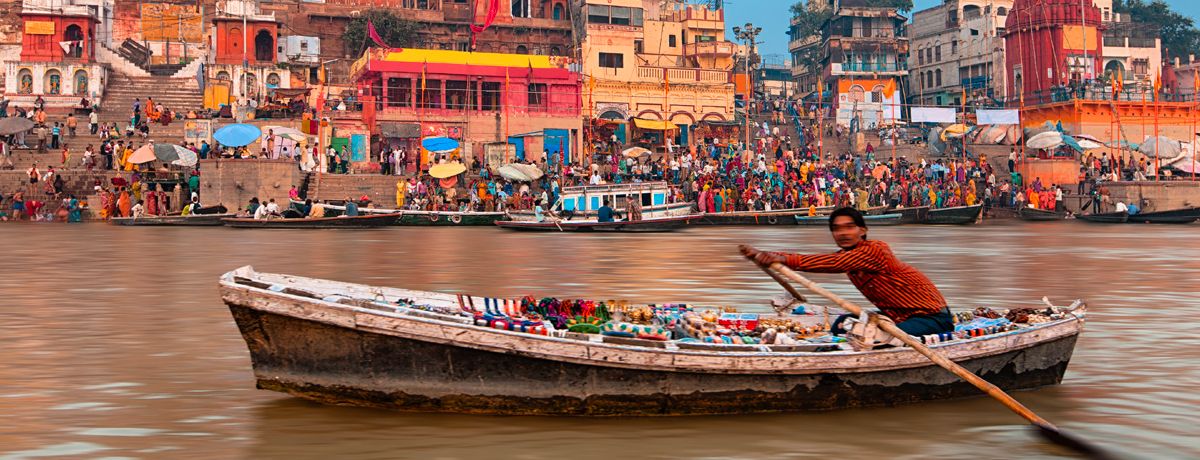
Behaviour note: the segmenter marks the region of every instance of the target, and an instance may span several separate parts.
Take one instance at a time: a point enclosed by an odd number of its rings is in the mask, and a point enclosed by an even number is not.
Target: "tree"
[[[1185,57],[1200,47],[1200,31],[1196,28],[1193,19],[1172,10],[1169,5],[1162,0],[1153,0],[1147,3],[1143,0],[1116,0],[1113,7],[1115,12],[1128,15],[1134,22],[1147,24],[1153,29],[1160,30],[1162,42],[1162,51],[1164,58]]]
[[[352,19],[347,25],[342,37],[348,54],[356,57],[362,54],[367,47],[378,47],[368,34],[367,25],[368,19],[373,23],[377,32],[386,44],[393,47],[411,47],[420,44],[419,25],[411,21],[406,20],[397,16],[389,10],[369,10],[359,17]]]

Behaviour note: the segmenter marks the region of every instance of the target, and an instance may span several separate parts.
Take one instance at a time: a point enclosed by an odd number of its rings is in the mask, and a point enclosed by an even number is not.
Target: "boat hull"
[[[675,231],[689,226],[693,217],[674,217],[670,218],[647,219],[636,221],[601,222],[555,221],[534,222],[520,221],[495,221],[496,225],[504,229],[528,231],[563,232],[666,232]]]
[[[903,214],[895,214],[873,215],[864,215],[864,221],[869,226],[884,226],[899,225],[903,223]],[[829,216],[795,216],[793,219],[797,225],[808,226],[828,226]]]
[[[887,210],[886,214],[901,214],[901,224],[914,224],[924,222],[930,208],[927,206],[892,208]]]
[[[394,225],[403,226],[493,226],[495,222],[506,218],[504,213],[420,213],[404,212]]]
[[[1065,216],[1056,212],[1025,207],[1024,207],[1018,210],[1018,217],[1023,220],[1030,221],[1050,221],[1063,220]]]
[[[942,225],[965,225],[975,223],[982,211],[982,204],[950,208],[933,209],[929,210],[923,223],[927,224]]]
[[[236,214],[210,214],[208,215],[176,216],[157,216],[137,218],[130,217],[124,218],[113,218],[108,221],[114,225],[129,226],[220,226],[225,225],[222,219],[231,218]]]
[[[296,218],[292,219],[282,218],[260,220],[249,218],[229,218],[221,220],[227,226],[237,228],[268,228],[291,229],[317,229],[340,228],[374,228],[392,225],[400,216],[395,214],[385,214],[383,215],[372,215],[349,217],[311,218]]]
[[[1154,212],[1142,213],[1128,216],[1127,222],[1132,223],[1160,223],[1183,224],[1194,222],[1200,218],[1200,207],[1195,207],[1191,208],[1186,208]]]
[[[707,213],[691,222],[695,225],[724,226],[780,225],[794,225],[796,216],[806,215],[808,211],[799,209],[765,212],[735,212]]]
[[[1089,214],[1082,214],[1077,216],[1077,219],[1087,222],[1094,223],[1123,223],[1127,222],[1129,215],[1125,212],[1113,213]]]
[[[322,403],[372,407],[407,411],[526,415],[628,416],[728,414],[815,411],[904,404],[981,395],[977,389],[935,365],[880,371],[811,374],[684,372],[607,367],[538,358],[510,352],[480,350],[353,329],[248,308],[226,301],[250,351],[258,388],[281,392]],[[1027,389],[1060,383],[1072,354],[1077,335],[1068,335],[1028,347],[958,362],[966,368],[1005,390]]]

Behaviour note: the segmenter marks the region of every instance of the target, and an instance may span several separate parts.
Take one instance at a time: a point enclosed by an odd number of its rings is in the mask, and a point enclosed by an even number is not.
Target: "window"
[[[425,89],[422,93],[421,100],[422,107],[427,108],[442,108],[442,99],[441,80],[431,79],[427,79],[425,83]]]
[[[859,85],[855,85],[850,88],[849,93],[849,102],[863,102],[865,95],[865,89]]]
[[[952,42],[951,40],[951,54],[957,54],[957,40],[953,40]]]
[[[918,64],[923,66],[925,62],[923,50],[918,50],[917,54],[918,56]]]
[[[935,69],[935,78],[936,86],[940,87],[941,85],[942,87],[942,73],[941,69],[937,69],[936,71]]]
[[[460,81],[445,81],[446,93],[446,108],[450,109],[459,110],[466,108],[468,103],[467,82],[464,80]]]
[[[411,107],[412,89],[412,79],[408,78],[388,78],[386,91],[387,107]]]
[[[711,36],[701,35],[695,37],[695,41],[699,43],[708,42],[712,42],[716,41],[716,36]]]
[[[528,85],[527,100],[529,110],[540,110],[544,109],[547,103],[547,85],[543,83],[532,83]]]
[[[676,36],[674,35],[669,35],[668,38],[668,46],[672,48],[677,47],[677,43]]]
[[[977,29],[970,29],[970,35],[973,36],[978,36],[979,34],[979,30]]]
[[[927,82],[926,87],[931,88],[933,88],[933,72],[927,72],[926,75]]]
[[[1006,16],[1007,14],[1007,9],[1004,7],[998,7],[996,12],[997,16]],[[1107,21],[1107,16],[1106,19]]]
[[[918,78],[918,85],[920,89],[924,89],[926,87],[925,82],[925,74],[924,72],[920,72]]]
[[[600,5],[588,5],[588,22],[595,24],[607,24],[639,27],[643,26],[643,10],[639,8],[634,8]]]
[[[530,0],[511,0],[511,13],[513,18],[530,18],[531,16]]]
[[[872,91],[872,101],[870,102],[880,103],[884,102],[884,89],[882,85],[876,85]]]
[[[644,52],[644,41],[639,39],[634,41],[634,52],[640,54]]]
[[[617,53],[599,53],[599,58],[600,66],[607,68],[623,68],[623,54]]]
[[[942,60],[941,45],[937,45],[935,48],[935,62],[939,62]]]
[[[516,49],[516,54],[529,54],[528,52],[528,48],[524,45],[518,45]]]
[[[631,15],[630,8],[620,7],[612,7],[610,14],[610,24],[627,26],[630,25]]]
[[[482,91],[480,103],[480,109],[484,111],[495,111],[499,110],[501,87],[501,82],[484,82],[482,85]]]

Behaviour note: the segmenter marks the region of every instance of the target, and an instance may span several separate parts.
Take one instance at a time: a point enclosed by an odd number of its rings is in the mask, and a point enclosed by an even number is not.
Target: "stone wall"
[[[1139,203],[1146,212],[1160,211],[1188,207],[1200,206],[1200,182],[1195,182],[1188,180],[1175,180],[1156,182],[1152,181],[1138,182],[1117,182],[1106,184],[1114,202],[1122,201],[1126,203]]]
[[[222,204],[231,209],[242,208],[252,198],[256,197],[265,202],[272,198],[283,207],[287,206],[289,189],[293,184],[300,188],[305,174],[299,170],[295,161],[287,160],[241,159],[236,160],[224,159],[200,160],[201,180],[201,201],[207,205]]]
[[[387,208],[394,208],[396,204],[396,182],[404,179],[399,176],[369,175],[350,175],[322,174],[318,179],[315,175],[311,181],[309,198],[316,200],[342,200],[348,198],[358,198],[366,194],[378,207]]]

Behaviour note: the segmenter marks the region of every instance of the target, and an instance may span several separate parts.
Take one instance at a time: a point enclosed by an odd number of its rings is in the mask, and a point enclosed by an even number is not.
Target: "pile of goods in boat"
[[[833,344],[835,349],[844,348],[844,338],[830,336],[820,317],[816,316],[823,308],[804,305],[796,307],[789,316],[739,312],[734,307],[707,307],[682,304],[645,305],[635,306],[626,301],[543,298],[526,297],[514,300],[459,296],[459,307],[425,305],[411,299],[401,299],[393,304],[404,309],[455,317],[458,321],[483,327],[533,334],[563,337],[573,334],[659,341],[722,345],[774,345]],[[974,310],[954,313],[955,330],[951,333],[933,334],[920,337],[924,343],[933,344],[1000,333],[1064,318],[1068,314],[1056,308],[1018,308],[1009,310],[981,307]]]

